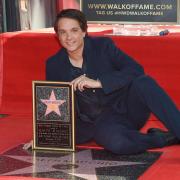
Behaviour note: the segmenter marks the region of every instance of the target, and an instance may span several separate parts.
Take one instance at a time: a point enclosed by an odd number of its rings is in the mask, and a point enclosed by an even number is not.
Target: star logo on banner
[[[84,150],[79,152],[63,156],[51,157],[44,157],[28,156],[6,155],[5,154],[6,157],[25,162],[31,163],[33,164],[28,167],[27,167],[19,169],[9,172],[1,174],[1,176],[21,175],[22,176],[26,174],[36,173],[35,174],[46,172],[46,173],[57,172],[61,172],[66,173],[73,176],[90,180],[97,180],[96,172],[96,168],[108,167],[125,166],[142,165],[146,163],[142,162],[121,161],[111,160],[93,160],[91,150]],[[118,176],[118,178],[124,178],[124,176]]]
[[[57,100],[55,96],[53,89],[52,91],[49,99],[40,99],[43,103],[47,105],[47,107],[45,115],[46,115],[54,111],[56,113],[60,116],[61,116],[61,111],[60,113],[59,106],[60,106],[66,102],[66,100]]]

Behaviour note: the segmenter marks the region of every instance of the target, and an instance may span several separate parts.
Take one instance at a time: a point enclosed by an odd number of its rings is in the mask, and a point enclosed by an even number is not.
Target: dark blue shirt
[[[98,94],[95,89],[86,89],[82,92],[78,90],[77,89],[75,93],[76,101],[77,117],[78,115],[80,119],[84,121],[92,123],[98,116],[101,113],[102,107],[100,100],[100,98],[98,95]],[[74,67],[72,64],[71,69],[71,73],[72,79],[74,79],[84,74],[85,74],[85,64],[84,62],[82,68]]]

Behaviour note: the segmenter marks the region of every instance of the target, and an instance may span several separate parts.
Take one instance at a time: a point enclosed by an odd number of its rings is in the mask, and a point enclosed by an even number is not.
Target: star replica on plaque
[[[60,82],[38,81],[33,81],[33,149],[61,150],[66,151],[75,151],[74,120],[74,100],[73,87],[70,83],[64,82]]]

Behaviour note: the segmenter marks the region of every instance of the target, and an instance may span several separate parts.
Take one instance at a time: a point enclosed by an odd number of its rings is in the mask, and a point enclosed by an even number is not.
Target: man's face
[[[84,44],[84,40],[83,39],[85,35],[85,32],[81,31],[83,30],[81,29],[78,21],[70,18],[61,18],[58,23],[58,37],[62,46],[67,49],[67,51],[71,53],[71,52],[75,52],[82,48]]]

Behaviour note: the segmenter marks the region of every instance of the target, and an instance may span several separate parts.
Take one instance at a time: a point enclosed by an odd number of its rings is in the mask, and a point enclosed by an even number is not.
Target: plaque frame
[[[43,150],[50,150],[71,151],[75,151],[75,122],[74,99],[74,95],[73,86],[68,82],[41,81],[32,81],[33,99],[33,142],[32,147],[35,151],[36,149]]]

